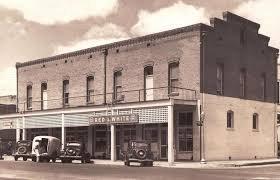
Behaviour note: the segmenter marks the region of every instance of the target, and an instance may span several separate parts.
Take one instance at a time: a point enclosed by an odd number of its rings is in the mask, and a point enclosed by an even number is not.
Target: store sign
[[[134,123],[138,123],[139,121],[138,115],[136,114],[126,114],[124,115],[116,115],[98,116],[90,116],[89,119],[89,125],[102,124],[121,124]]]
[[[11,120],[2,120],[1,123],[2,127],[0,128],[5,129],[12,129],[13,127],[13,121]]]

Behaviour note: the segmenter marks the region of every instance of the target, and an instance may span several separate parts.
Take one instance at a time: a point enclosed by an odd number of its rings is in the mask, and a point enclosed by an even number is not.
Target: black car
[[[70,163],[74,160],[81,160],[81,163],[90,163],[90,153],[86,152],[84,144],[79,142],[68,142],[66,145],[59,158],[60,158],[62,163]]]
[[[151,150],[151,146],[150,142],[146,141],[137,141],[133,140],[128,143],[128,147],[126,152],[122,152],[123,160],[124,158],[124,163],[126,166],[130,166],[130,162],[136,162],[140,163],[141,166],[153,166],[153,154]]]
[[[32,141],[28,140],[21,140],[16,143],[15,152],[13,155],[16,162],[18,159],[18,158],[22,157],[23,159],[23,161],[25,161],[29,158],[33,159],[32,160],[32,161],[36,161],[36,157],[33,153],[32,155]]]

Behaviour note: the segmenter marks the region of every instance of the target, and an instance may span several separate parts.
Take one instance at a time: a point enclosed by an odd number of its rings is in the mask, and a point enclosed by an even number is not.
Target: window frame
[[[254,113],[252,117],[252,130],[254,131],[258,131],[259,129],[259,114],[258,113]]]
[[[47,86],[48,88],[47,83],[48,82],[45,82],[41,83],[41,110],[47,109],[48,108],[44,108],[44,104],[43,93],[45,91],[47,91]]]
[[[86,100],[87,104],[93,104],[94,102],[94,76],[87,76],[86,81],[87,84],[85,85],[87,85],[86,90],[86,95],[87,93]],[[92,82],[92,87],[90,90],[90,81],[92,81],[91,84]]]
[[[26,95],[26,106],[27,110],[32,110],[32,93],[33,89],[32,85],[27,85],[26,90],[27,90]]]
[[[153,91],[153,89],[147,89],[147,84],[146,80],[147,76],[153,77],[154,75],[154,69],[152,65],[147,65],[149,66],[145,66],[144,69],[144,101],[148,100],[147,99],[147,96],[146,98],[148,91]]]
[[[173,82],[177,82],[178,85],[179,83],[179,77],[180,73],[179,68],[179,61],[175,61],[177,62],[172,62],[168,64],[168,91],[169,95],[171,93],[177,92],[176,89],[177,88],[178,88],[177,86],[173,86],[171,85],[175,83]],[[177,74],[176,74],[174,78],[174,75],[172,75],[172,69],[174,68],[178,68]]]
[[[227,111],[226,128],[229,129],[234,129],[234,111],[230,110]]]
[[[122,85],[122,71],[120,70],[116,71],[115,71],[113,75],[113,100],[117,100],[120,94],[121,96],[122,94],[122,90],[123,92]],[[119,76],[120,80],[118,81],[117,79]],[[116,84],[119,82],[121,84]],[[120,91],[118,90],[119,88],[120,90]]]
[[[62,99],[63,105],[64,106],[68,106],[69,104],[70,94],[69,90],[70,92],[70,83],[68,79],[64,80],[63,81],[63,88],[62,95],[63,101]],[[68,88],[66,87],[67,85],[68,87]]]
[[[193,135],[194,129],[193,130],[194,126],[193,120],[194,122],[194,116],[193,112],[189,111],[182,111],[177,113],[177,134],[178,151],[179,153],[188,152],[193,152],[194,150],[194,139]],[[180,114],[186,114],[184,115],[186,122],[186,123],[180,123],[180,119],[179,118],[184,116],[180,116]],[[192,124],[187,123],[187,121],[189,121],[188,118],[190,118],[192,123]],[[181,141],[185,143],[185,147],[181,145]],[[183,149],[180,148],[183,147]],[[192,116],[189,116],[190,115]],[[181,136],[182,135],[184,136]]]

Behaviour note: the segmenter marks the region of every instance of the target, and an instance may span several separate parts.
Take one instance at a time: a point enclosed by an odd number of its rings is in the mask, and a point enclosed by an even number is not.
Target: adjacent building
[[[167,160],[171,165],[174,161],[187,160],[198,161],[202,159],[211,160],[221,160],[267,158],[275,157],[277,152],[276,115],[276,94],[278,49],[268,46],[270,37],[257,33],[261,25],[229,12],[224,12],[223,19],[215,18],[210,19],[210,26],[205,24],[198,24],[86,49],[59,55],[16,64],[17,72],[17,103],[18,113],[12,115],[0,116],[0,122],[12,122],[13,128],[17,130],[17,139],[31,139],[37,135],[51,135],[62,139],[63,144],[68,141],[79,140],[86,141],[87,148],[94,158],[110,158],[114,160],[119,158],[120,151],[125,150],[130,139],[151,141],[154,158],[160,160]]]
[[[6,114],[12,114],[16,113],[16,95],[8,95],[6,96],[0,96],[0,116]],[[16,138],[16,133],[14,129],[10,129],[11,127],[11,123],[9,122],[6,124],[2,124],[2,127],[0,131],[0,137],[4,142],[8,142],[10,141],[15,142]]]

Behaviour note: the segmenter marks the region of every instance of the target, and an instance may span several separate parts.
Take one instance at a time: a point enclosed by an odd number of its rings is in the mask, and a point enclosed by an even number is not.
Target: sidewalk
[[[242,160],[232,161],[234,160],[228,161],[210,161],[203,164],[199,162],[176,162],[171,166],[165,161],[154,161],[154,166],[157,167],[181,168],[230,168],[237,167],[256,166],[263,165],[280,164],[280,159],[274,158],[270,159],[266,159],[246,160]],[[92,158],[93,164],[105,165],[122,166],[124,165],[123,161],[117,161],[113,162],[110,160],[93,159]],[[5,160],[10,161],[14,161],[14,158],[11,156],[3,156]],[[60,162],[59,159],[58,162]]]

